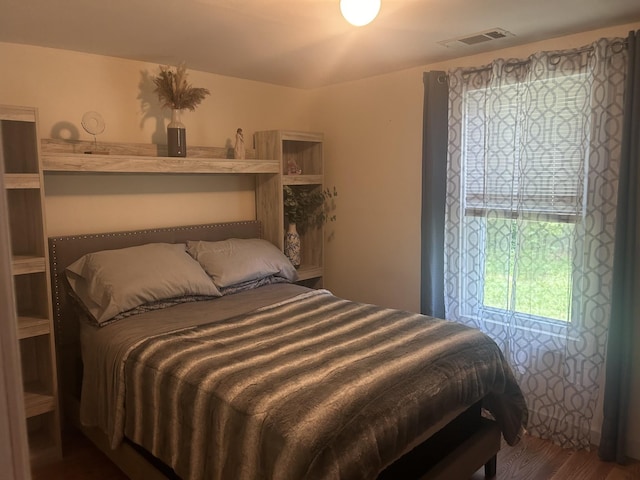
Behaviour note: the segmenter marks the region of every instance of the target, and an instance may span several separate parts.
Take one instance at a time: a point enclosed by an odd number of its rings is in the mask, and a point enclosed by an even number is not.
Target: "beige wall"
[[[105,120],[106,128],[98,141],[166,144],[165,127],[169,119],[169,112],[160,110],[151,77],[158,72],[158,65],[67,51],[0,43],[0,57],[6,67],[0,76],[0,104],[36,106],[39,110],[40,136],[46,138],[76,138],[92,140],[79,124],[86,111],[99,111]],[[132,175],[76,175],[48,174],[45,181],[48,234],[55,235],[255,218],[254,179],[251,175],[196,176]],[[184,113],[183,121],[187,127],[187,145],[216,146],[231,146],[238,126],[244,128],[246,145],[251,146],[253,131],[267,129],[308,129],[309,92],[198,72],[190,71],[189,80],[195,86],[208,88],[212,93],[195,111]]]
[[[419,310],[420,262],[421,145],[422,125],[422,68],[324,89],[318,93],[314,128],[325,131],[325,161],[328,185],[335,185],[338,191],[336,224],[328,224],[328,232],[335,231],[329,240],[326,253],[327,283],[336,294],[355,300],[415,311]]]
[[[315,92],[313,109],[312,128],[324,131],[327,139],[325,160],[329,184],[335,184],[339,191],[337,223],[330,226],[334,232],[327,245],[326,285],[337,295],[356,300],[415,311],[420,309],[420,263],[421,165],[423,92],[422,73],[431,70],[446,70],[453,67],[483,65],[496,58],[523,58],[537,51],[579,47],[603,37],[626,36],[629,31],[640,28],[638,23],[574,35],[403,71],[355,82],[346,83],[321,89]],[[640,409],[632,409],[629,442],[634,456],[640,459]],[[632,405],[640,405],[640,362],[634,362],[638,367],[634,373]],[[640,346],[640,328],[635,343]],[[600,420],[594,424],[599,428]]]

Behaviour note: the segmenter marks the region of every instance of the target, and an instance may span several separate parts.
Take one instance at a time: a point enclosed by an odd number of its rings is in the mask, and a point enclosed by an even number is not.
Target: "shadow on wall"
[[[226,156],[226,158],[231,159],[235,158],[234,157],[234,146],[232,142],[231,138],[227,138],[225,142]]]
[[[61,121],[54,124],[51,130],[50,134],[50,138],[56,139],[73,140],[79,140],[80,135],[79,131],[77,127],[74,123],[67,121]]]
[[[141,78],[139,84],[139,93],[137,99],[140,100],[142,116],[139,127],[143,128],[145,123],[149,120],[155,121],[155,129],[152,135],[151,142],[152,144],[165,147],[166,143],[166,138],[165,119],[169,119],[171,112],[162,109],[155,92],[154,75],[147,71],[141,71]],[[80,133],[76,125],[69,121],[60,121],[53,125],[50,134],[50,138],[75,141],[80,139]]]
[[[166,139],[165,119],[170,118],[170,112],[162,107],[155,92],[155,86],[154,79],[155,75],[147,71],[141,71],[141,79],[139,85],[139,91],[138,98],[141,104],[142,117],[140,123],[142,129],[146,121],[149,120],[155,121],[155,129],[150,142],[155,145],[166,145]]]

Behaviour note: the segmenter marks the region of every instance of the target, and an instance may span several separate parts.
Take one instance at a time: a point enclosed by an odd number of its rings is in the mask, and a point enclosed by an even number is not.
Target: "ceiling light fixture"
[[[381,0],[340,0],[340,8],[343,16],[349,23],[355,26],[362,26],[366,25],[375,19],[379,12],[381,4]]]

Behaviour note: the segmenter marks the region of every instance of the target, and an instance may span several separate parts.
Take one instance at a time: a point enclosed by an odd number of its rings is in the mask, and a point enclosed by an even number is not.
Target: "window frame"
[[[485,90],[490,87],[479,87],[465,92],[462,102],[461,194],[460,213],[462,222],[461,229],[462,233],[467,228],[465,218],[470,217],[486,218],[488,213],[515,220],[532,216],[535,220],[556,223],[579,224],[583,221],[585,210],[589,152],[588,147],[578,158],[576,165],[581,178],[577,185],[583,185],[583,189],[576,188],[576,208],[572,210],[561,209],[557,211],[543,210],[527,210],[519,211],[512,208],[500,208],[480,206],[476,203],[469,205],[467,187],[469,178],[468,174],[469,162],[468,138],[469,114],[468,95],[479,90]],[[579,323],[578,306],[573,295],[569,293],[569,312],[566,320],[548,317],[505,308],[484,305],[484,274],[486,266],[486,222],[480,236],[482,244],[478,262],[479,271],[483,272],[482,277],[482,295],[475,307],[471,305],[467,284],[468,278],[465,265],[468,261],[467,255],[463,253],[460,264],[461,315],[474,322],[474,314],[469,310],[478,309],[477,315],[481,316],[485,321],[498,325],[515,325],[519,328],[527,329],[551,335],[566,336],[567,329]],[[586,77],[584,71],[567,75],[560,78],[544,79],[505,85],[497,88],[529,88],[529,84],[537,82],[560,81],[569,77]],[[585,115],[583,119],[581,135],[588,135],[591,125],[590,115]],[[578,267],[574,262],[570,268],[570,284],[574,284]],[[577,255],[577,245],[574,232],[571,243],[572,259]],[[460,238],[461,244],[460,252],[466,252],[466,238],[464,234]],[[486,118],[491,112],[477,109],[479,118]],[[513,160],[517,169],[522,151]],[[581,100],[588,103],[590,99],[588,94],[584,94]],[[573,85],[578,91],[583,79]],[[486,185],[482,186],[482,196],[486,195]],[[516,121],[514,130],[519,130],[520,126]],[[579,147],[585,143],[576,142],[576,146]]]

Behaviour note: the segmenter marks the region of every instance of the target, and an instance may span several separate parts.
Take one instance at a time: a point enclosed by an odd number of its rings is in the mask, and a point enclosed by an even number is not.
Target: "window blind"
[[[463,153],[465,213],[469,215],[486,215],[488,211],[507,216],[533,215],[555,218],[559,221],[571,221],[580,214],[583,208],[585,165],[588,152],[589,112],[589,97],[583,74],[534,81],[466,91],[464,99]]]

